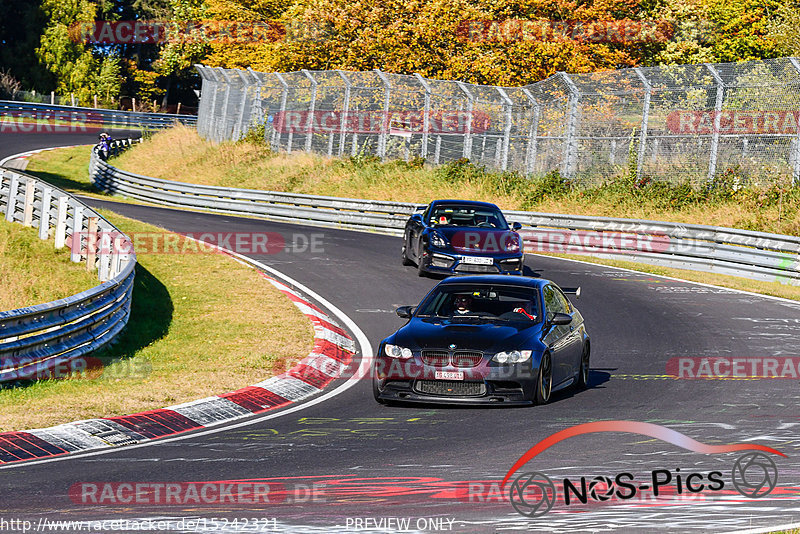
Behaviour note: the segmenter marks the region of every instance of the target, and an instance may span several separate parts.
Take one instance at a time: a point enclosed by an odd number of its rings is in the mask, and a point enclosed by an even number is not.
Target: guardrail
[[[99,285],[73,296],[47,303],[8,311],[0,312],[0,382],[5,382],[59,376],[71,370],[81,370],[83,365],[76,365],[83,356],[100,348],[112,341],[127,323],[129,317],[136,259],[129,239],[110,223],[75,197],[30,175],[12,169],[0,169],[0,210],[6,220],[38,228],[41,240],[54,236],[56,249],[70,245],[72,261],[86,263],[88,269],[98,269]],[[113,235],[126,245],[115,247],[115,254],[97,254],[97,244],[89,237],[98,231],[106,235]]]
[[[515,211],[504,211],[508,221],[522,223],[526,252],[573,253],[627,260],[670,267],[711,272],[773,282],[800,285],[800,237],[741,230],[732,228],[653,221]],[[402,235],[407,217],[422,206],[417,204],[332,197],[198,185],[143,176],[115,168],[92,154],[90,166],[91,179],[100,190],[153,203],[322,226],[372,231],[393,235]],[[125,145],[120,143],[114,146],[119,150]]]
[[[152,129],[170,128],[176,122],[190,126],[196,126],[197,120],[197,115],[183,115],[159,113],[134,112],[96,108],[77,107],[38,103],[0,100],[0,116],[10,116],[16,118],[26,118],[49,121],[53,121],[52,127],[61,122],[76,123],[101,127],[125,126],[130,127],[144,127]]]

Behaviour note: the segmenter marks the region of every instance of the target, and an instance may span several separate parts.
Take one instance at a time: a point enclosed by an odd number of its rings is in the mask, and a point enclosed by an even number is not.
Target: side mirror
[[[550,321],[552,325],[567,325],[572,322],[572,318],[569,314],[563,313],[556,313]]]
[[[513,231],[517,232],[522,229],[522,227],[521,223],[517,222],[513,222],[511,226],[511,227]]]
[[[411,216],[411,220],[418,222],[422,222],[422,214],[420,213],[416,213]]]
[[[414,306],[402,306],[397,308],[396,313],[398,317],[403,318],[407,318],[405,319],[411,318],[414,310]]]

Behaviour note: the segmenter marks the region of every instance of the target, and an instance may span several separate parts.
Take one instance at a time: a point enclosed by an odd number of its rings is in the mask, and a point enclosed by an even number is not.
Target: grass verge
[[[81,292],[99,284],[96,273],[87,272],[84,264],[71,263],[69,248],[56,250],[52,239],[45,241],[38,239],[38,230],[0,219],[0,299],[0,311],[9,310],[49,302]]]
[[[115,345],[95,354],[105,365],[67,379],[34,382],[26,386],[0,390],[0,431],[42,427],[79,419],[127,414],[167,406],[237,389],[271,376],[273,369],[282,369],[306,355],[312,346],[313,331],[309,322],[294,305],[253,270],[221,254],[140,254],[135,280],[132,309],[128,326]],[[126,233],[163,231],[155,227],[101,209],[101,214]]]

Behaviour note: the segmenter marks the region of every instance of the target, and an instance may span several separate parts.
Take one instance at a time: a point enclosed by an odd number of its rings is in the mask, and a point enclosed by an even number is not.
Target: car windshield
[[[432,317],[447,318],[457,322],[506,321],[536,323],[541,316],[537,289],[523,286],[503,285],[473,285],[447,284],[435,289],[425,298],[416,311],[415,317]]]
[[[509,229],[507,223],[501,211],[495,207],[489,207],[468,205],[448,204],[438,204],[430,210],[428,218],[429,224],[436,226],[474,227],[491,228],[505,230]]]

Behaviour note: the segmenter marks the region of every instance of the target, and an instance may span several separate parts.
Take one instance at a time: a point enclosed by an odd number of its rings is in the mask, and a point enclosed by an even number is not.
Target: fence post
[[[111,278],[110,274],[111,270],[111,255],[108,250],[106,242],[102,241],[100,246],[99,263],[99,268],[98,277],[101,282],[107,281]],[[105,239],[111,231],[103,234],[103,239]]]
[[[220,83],[216,68],[209,68],[209,72],[213,77],[213,85],[211,109],[209,113],[209,118],[207,135],[212,141],[216,141],[216,129],[219,123],[218,116],[219,112],[218,105],[218,95]]]
[[[87,254],[86,263],[86,271],[93,271],[95,267],[97,244],[98,217],[89,217],[88,219],[86,245]]]
[[[792,179],[793,186],[800,186],[800,113],[796,118],[797,135],[796,136],[794,148],[794,157]],[[790,61],[794,68],[800,75],[800,61],[799,59],[791,56]]]
[[[499,87],[496,87],[497,92],[499,93],[505,104],[505,120],[504,135],[502,144],[501,165],[501,170],[506,171],[508,166],[508,162],[512,121],[513,103],[503,88]]]
[[[240,69],[236,69],[236,71],[242,81],[242,97],[241,106],[239,111],[239,115],[235,129],[234,140],[239,140],[242,136],[242,132],[245,113],[246,109],[248,90],[249,80],[244,71]]]
[[[424,78],[419,73],[413,73],[414,76],[423,88],[425,92],[424,100],[423,121],[422,146],[421,149],[420,158],[427,159],[430,124],[430,118],[431,96],[432,91],[430,86]]]
[[[379,77],[384,85],[384,101],[382,122],[378,145],[378,156],[383,160],[385,159],[389,125],[389,109],[391,85],[388,79],[383,72],[376,68],[374,71]]]
[[[83,215],[84,207],[76,205],[73,212],[73,221],[71,239],[72,246],[71,251],[71,260],[76,263],[80,263],[82,237],[81,235],[83,228]]]
[[[198,102],[198,115],[196,127],[196,130],[200,136],[205,137],[204,126],[205,119],[207,116],[207,110],[209,101],[207,97],[207,92],[205,89],[208,87],[207,76],[204,71],[204,67],[200,64],[194,64],[195,69],[201,77],[201,87]]]
[[[213,139],[212,130],[212,124],[216,123],[217,101],[217,89],[218,85],[214,69],[207,67],[203,67],[204,78],[204,88],[202,89],[201,98],[205,95],[205,98],[210,101],[206,106],[206,116],[203,120],[203,125],[202,130],[203,134],[206,139]]]
[[[65,244],[66,236],[68,202],[68,198],[66,195],[58,197],[57,210],[57,216],[55,228],[55,248],[59,249],[63,248]]]
[[[129,250],[133,251],[133,243],[129,241],[122,235],[115,233],[114,232],[111,244],[111,257],[109,275],[112,278],[117,276],[121,271],[121,264],[123,259],[123,255],[121,252],[121,247],[124,246]]]
[[[538,102],[527,88],[522,88],[522,91],[533,105],[533,116],[531,123],[529,134],[528,144],[526,152],[525,169],[525,174],[530,175],[533,171],[537,157],[538,128],[540,117],[540,106]]]
[[[42,196],[42,203],[38,234],[41,240],[47,240],[49,237],[50,212],[52,201],[52,196],[53,188],[44,186]]]
[[[348,122],[348,118],[350,102],[352,83],[343,71],[337,69],[337,72],[342,79],[346,83],[345,89],[343,110],[342,115],[340,118],[340,136],[338,152],[339,157],[342,157],[344,153],[346,138],[346,126]]]
[[[23,226],[29,227],[32,226],[34,208],[35,188],[35,181],[31,179],[26,180],[23,213]]]
[[[10,180],[9,195],[6,207],[6,213],[5,217],[7,221],[14,222],[16,206],[16,199],[18,192],[19,177],[16,173],[12,173]]]
[[[251,118],[247,126],[254,124],[257,125],[263,124],[265,119],[263,115],[261,92],[261,78],[258,73],[248,66],[247,71],[255,82],[256,88],[250,111]],[[265,135],[266,133],[266,124],[265,126]]]
[[[644,96],[643,108],[637,157],[637,170],[636,174],[637,180],[641,179],[643,164],[645,153],[647,135],[648,131],[649,114],[652,86],[641,69],[637,67],[634,70],[642,83],[645,91]]]
[[[228,132],[228,113],[230,101],[230,96],[232,84],[232,81],[229,77],[226,69],[218,68],[223,77],[225,82],[225,95],[223,107],[223,115],[219,123],[222,127],[218,141],[220,142],[224,141]]]
[[[305,151],[310,152],[312,147],[314,118],[317,96],[317,89],[318,83],[311,72],[306,69],[302,69],[303,74],[309,79],[312,85],[311,88],[311,99],[309,107],[309,114],[306,126]]]
[[[715,68],[709,64],[704,64],[715,79],[717,85],[711,146],[707,179],[709,183],[713,181],[716,173],[716,169],[718,161],[719,135],[721,116],[721,112],[723,103],[725,86],[723,80]]]
[[[278,115],[273,120],[272,149],[273,151],[277,151],[280,146],[280,134],[275,126],[281,120],[285,121],[285,114],[289,88],[288,84],[280,73],[275,72],[274,74],[278,80],[282,87],[282,92]]]
[[[472,153],[472,127],[473,117],[474,97],[464,82],[456,81],[457,85],[467,98],[467,122],[465,130],[465,134],[463,148],[463,157],[467,159],[471,159]]]
[[[567,129],[565,138],[564,159],[562,169],[562,173],[565,177],[570,178],[574,177],[577,169],[577,155],[578,151],[577,140],[578,106],[579,100],[581,95],[576,86],[569,76],[564,72],[559,72],[558,75],[567,86],[569,90],[570,94],[569,106],[567,122]]]

